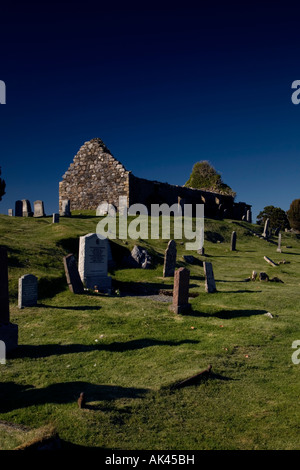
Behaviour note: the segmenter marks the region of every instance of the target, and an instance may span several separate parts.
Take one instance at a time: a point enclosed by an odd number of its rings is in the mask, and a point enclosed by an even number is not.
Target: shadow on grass
[[[258,293],[263,291],[257,291],[259,290],[254,291],[250,290],[233,290],[229,291],[218,291],[218,292],[223,294],[224,293]]]
[[[114,289],[119,289],[121,296],[134,295],[143,296],[154,295],[158,295],[161,289],[167,290],[168,289],[173,289],[173,284],[156,283],[144,282],[137,282],[133,281],[129,282],[119,281],[114,281]],[[190,288],[195,287],[200,287],[195,284],[190,284]],[[195,279],[199,279],[196,276]]]
[[[53,309],[66,310],[84,311],[91,310],[98,310],[102,307],[100,306],[57,306],[47,305],[45,304],[41,303],[37,305],[38,306],[36,307]]]
[[[143,339],[133,340],[126,342],[115,342],[108,344],[95,344],[91,345],[75,344],[61,345],[57,344],[35,345],[21,345],[14,351],[10,353],[10,358],[25,358],[23,357],[38,358],[62,355],[96,351],[122,352],[141,349],[148,347],[161,346],[176,346],[184,344],[198,344],[198,341],[194,340],[166,341],[144,338]]]
[[[64,404],[74,402],[74,407],[78,408],[77,401],[81,392],[85,392],[86,401],[110,401],[122,398],[134,399],[144,397],[148,390],[143,388],[126,387],[122,387],[110,385],[98,385],[87,382],[77,381],[79,382],[65,382],[52,384],[47,387],[38,389],[30,385],[22,385],[11,382],[1,383],[0,402],[0,412],[5,413],[20,408],[42,405],[50,403],[57,404]]]
[[[267,310],[252,310],[249,309],[245,310],[221,310],[214,313],[207,313],[194,310],[189,313],[188,316],[206,317],[211,318],[228,319],[232,319],[240,317],[248,317],[256,315],[262,315],[267,313]]]

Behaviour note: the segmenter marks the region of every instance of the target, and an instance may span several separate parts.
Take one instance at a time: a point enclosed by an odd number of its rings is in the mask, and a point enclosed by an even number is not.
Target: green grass
[[[68,291],[64,275],[62,257],[70,252],[78,253],[78,236],[95,231],[98,219],[87,212],[51,225],[51,219],[28,219],[0,216],[1,244],[8,246],[11,307],[11,321],[19,325],[19,349],[0,368],[0,422],[8,422],[34,430],[54,425],[65,444],[110,449],[192,450],[201,449],[300,449],[299,430],[300,415],[298,403],[300,366],[292,363],[292,342],[300,338],[299,292],[300,276],[300,242],[295,235],[284,233],[282,239],[283,253],[276,253],[277,238],[271,244],[250,234],[249,228],[262,231],[260,227],[228,221],[205,220],[207,262],[212,261],[218,293],[206,294],[204,287],[203,267],[196,265],[188,265],[183,261],[182,254],[192,254],[200,260],[206,259],[195,252],[185,252],[183,241],[178,241],[178,266],[186,266],[191,270],[190,291],[200,295],[190,299],[193,311],[187,315],[176,315],[168,310],[168,303],[156,301],[144,296],[73,295]],[[111,274],[116,288],[124,289],[124,283],[139,287],[172,289],[173,279],[162,279],[163,256],[168,240],[137,240],[138,244],[148,248],[156,264],[149,270],[116,268]],[[17,286],[19,277],[27,272],[39,277],[39,307],[19,309],[17,305]],[[170,389],[172,384],[204,369],[211,363],[214,372],[208,381],[178,390]],[[0,433],[0,449],[10,449],[24,441],[16,429]],[[285,283],[243,282],[253,270],[279,277]],[[127,244],[119,240],[112,251],[122,253],[136,243],[130,239]],[[77,399],[83,390],[86,394],[88,407],[82,410],[77,408]],[[230,252],[230,238],[232,230],[237,231],[237,252]],[[264,254],[275,261],[285,259],[288,263],[272,267],[263,260]],[[274,318],[266,317],[265,312],[271,312]]]

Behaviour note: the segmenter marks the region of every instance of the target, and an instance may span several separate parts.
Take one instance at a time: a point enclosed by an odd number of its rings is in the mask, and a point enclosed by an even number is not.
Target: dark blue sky
[[[0,212],[6,214],[17,199],[44,200],[46,212],[50,214],[58,210],[58,184],[81,145],[92,138],[101,137],[115,157],[137,176],[175,184],[185,184],[196,161],[207,159],[222,174],[223,180],[237,192],[237,200],[252,204],[255,217],[264,206],[272,204],[287,210],[292,200],[300,197],[300,106],[291,104],[292,82],[300,78],[300,8],[296,2],[206,2],[205,6],[196,7],[186,2],[181,7],[173,6],[166,7],[140,2],[138,7],[129,2],[109,3],[100,1],[93,3],[17,2],[1,6],[0,29],[1,68],[0,79],[5,81],[7,89],[7,105],[0,105],[0,147],[2,175],[7,184],[7,193],[0,204]]]

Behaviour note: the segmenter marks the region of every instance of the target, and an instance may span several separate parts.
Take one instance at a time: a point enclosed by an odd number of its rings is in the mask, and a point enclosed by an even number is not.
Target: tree
[[[6,185],[5,181],[1,178],[1,166],[0,168],[0,201],[1,201],[3,196],[6,194],[5,191]]]
[[[300,230],[300,199],[296,199],[294,200],[293,200],[290,206],[290,208],[287,212],[287,216],[291,227],[292,228],[296,230]]]
[[[208,161],[201,161],[194,164],[191,175],[190,175],[189,179],[185,184],[186,187],[213,191],[230,195],[235,197],[236,193],[227,185],[223,182],[220,174],[210,165]]]
[[[280,230],[284,230],[286,228],[290,228],[289,220],[288,219],[286,212],[280,208],[269,205],[271,206],[267,206],[258,214],[257,219],[257,223],[260,224],[265,223],[266,219],[270,219],[270,228],[280,228]]]

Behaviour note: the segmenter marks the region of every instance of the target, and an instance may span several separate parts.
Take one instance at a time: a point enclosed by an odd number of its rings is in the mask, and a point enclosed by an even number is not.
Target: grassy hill
[[[192,311],[187,315],[177,315],[168,310],[168,304],[151,295],[162,289],[172,290],[173,278],[162,279],[163,258],[168,240],[143,240],[111,243],[116,262],[137,243],[145,248],[153,255],[153,269],[123,269],[119,265],[110,273],[116,293],[112,296],[89,293],[77,296],[68,291],[61,258],[69,253],[78,254],[78,237],[95,231],[99,219],[86,212],[52,225],[51,218],[35,219],[0,216],[0,242],[8,248],[11,321],[19,325],[19,349],[0,368],[0,424],[6,432],[0,432],[0,449],[10,449],[23,444],[30,435],[40,428],[54,427],[66,446],[96,447],[110,449],[192,450],[201,449],[300,449],[299,428],[300,413],[298,405],[300,366],[292,363],[292,343],[300,338],[299,290],[300,278],[300,241],[294,234],[282,233],[282,253],[276,253],[277,237],[268,242],[253,236],[250,230],[263,231],[260,227],[241,222],[205,220],[205,257],[185,251],[184,240],[178,242],[178,267],[185,266],[191,270],[190,286]],[[39,299],[37,307],[19,310],[17,306],[18,277],[31,273],[39,278]],[[199,260],[212,261],[218,293],[210,294],[205,293],[203,269],[199,264],[188,265],[181,257],[185,254],[192,254]],[[212,363],[212,378],[198,385],[173,391],[171,385],[206,368]],[[243,282],[253,271],[266,271],[270,277],[276,276],[284,282]],[[82,391],[87,395],[87,409],[78,410],[77,399]],[[237,231],[237,251],[230,252],[230,237],[233,230]],[[272,267],[262,258],[266,255],[276,262],[285,259],[287,263]],[[268,311],[274,318],[265,316]]]

